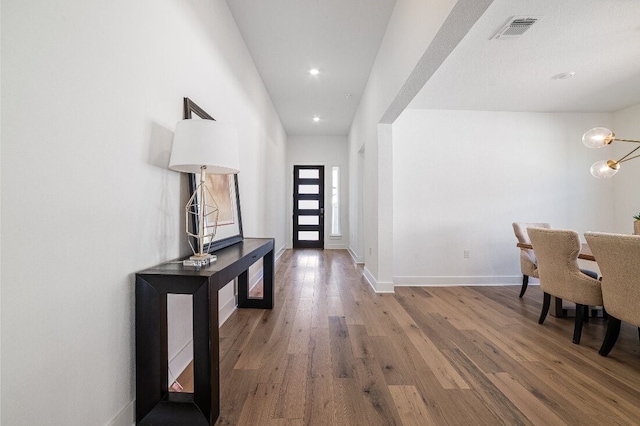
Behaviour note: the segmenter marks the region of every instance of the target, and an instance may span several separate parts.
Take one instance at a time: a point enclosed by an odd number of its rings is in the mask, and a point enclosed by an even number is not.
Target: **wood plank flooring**
[[[362,268],[354,264],[348,252],[340,250],[287,250],[277,264],[275,310],[237,310],[221,328],[221,413],[217,425],[560,425],[564,424],[623,425],[640,424],[640,346],[636,328],[624,323],[619,341],[607,359],[597,354],[607,326],[603,319],[591,319],[584,329],[580,346],[571,343],[573,320],[549,317],[543,325],[537,324],[542,297],[538,286],[530,286],[523,300],[518,298],[519,286],[398,288],[395,295],[376,295],[362,276]]]

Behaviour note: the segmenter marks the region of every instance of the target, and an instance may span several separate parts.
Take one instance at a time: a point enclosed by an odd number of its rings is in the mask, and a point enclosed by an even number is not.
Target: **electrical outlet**
[[[464,250],[463,255],[464,253],[464,258],[467,259],[469,258],[469,250]]]

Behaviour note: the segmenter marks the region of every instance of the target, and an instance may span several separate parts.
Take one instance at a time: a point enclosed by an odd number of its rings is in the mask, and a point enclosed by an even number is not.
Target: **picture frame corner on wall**
[[[224,218],[223,222],[218,222],[216,233],[212,240],[207,243],[208,251],[206,252],[213,253],[224,248],[240,242],[244,239],[243,233],[238,178],[237,174],[232,174],[228,175],[208,175],[207,183],[209,191],[213,193],[215,199],[217,194],[220,198],[217,202],[219,206],[221,214]],[[184,97],[183,104],[183,119],[195,119],[216,120],[188,97]],[[193,197],[199,182],[199,177],[194,174],[189,174],[189,197]],[[198,220],[197,215],[191,215],[193,229],[198,229]]]

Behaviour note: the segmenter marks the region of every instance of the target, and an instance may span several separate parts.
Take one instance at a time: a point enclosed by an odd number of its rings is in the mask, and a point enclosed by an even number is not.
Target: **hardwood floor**
[[[523,300],[518,298],[519,286],[495,287],[460,287],[396,288],[396,295],[375,295],[346,250],[287,250],[279,261],[276,275],[275,310],[237,310],[221,329],[221,414],[217,425],[483,425],[638,424],[640,420],[640,347],[636,328],[624,323],[618,342],[607,359],[597,355],[607,325],[603,319],[591,319],[584,329],[580,346],[571,343],[573,320],[548,317],[544,325],[537,324],[543,295],[537,286],[530,286]]]

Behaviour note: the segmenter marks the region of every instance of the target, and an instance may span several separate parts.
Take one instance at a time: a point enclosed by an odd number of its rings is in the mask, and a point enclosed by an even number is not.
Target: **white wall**
[[[613,177],[615,192],[615,232],[622,233],[633,233],[633,216],[637,215],[640,211],[640,158],[622,164],[618,173]],[[636,140],[640,140],[640,105],[635,105],[613,114],[613,123],[610,128],[620,138]],[[612,149],[604,148],[600,150],[598,159],[619,159],[638,146],[637,144],[615,142]],[[639,154],[638,150],[634,155]]]
[[[9,425],[130,425],[133,421],[134,379],[133,272],[188,253],[181,217],[186,195],[186,176],[167,169],[174,125],[182,117],[182,98],[187,95],[218,120],[236,126],[241,142],[240,189],[245,236],[276,236],[276,250],[285,244],[286,135],[224,0],[113,1],[109,2],[2,0],[2,233],[1,242],[2,264],[2,384],[1,423]],[[220,298],[233,298],[232,290]]]
[[[346,136],[289,136],[287,141],[288,183],[287,207],[288,211],[287,242],[288,247],[292,247],[293,178],[293,165],[325,165],[325,249],[346,249],[348,244],[349,228],[349,186],[348,181],[349,177],[348,144]],[[331,193],[332,181],[331,172],[332,166],[338,166],[340,170],[340,184],[339,188],[340,202],[340,212],[341,236],[331,236]]]
[[[2,245],[0,242],[0,353],[2,355],[2,324],[1,320],[2,316]],[[0,195],[0,235],[2,235],[2,198]],[[1,109],[2,102],[0,102],[0,135],[2,135],[2,107]],[[2,356],[0,355],[0,383],[2,383],[2,361],[1,363]],[[2,67],[2,57],[1,53],[2,47],[0,42],[0,70]],[[0,137],[0,158],[1,160],[2,144],[2,137]],[[2,418],[2,404],[0,403],[0,423]],[[0,188],[3,188],[2,183],[2,173],[0,173]],[[2,97],[3,87],[0,83],[0,98]],[[0,385],[0,401],[2,401],[2,390]],[[0,23],[2,19],[2,14],[1,12],[2,8],[0,5]],[[0,73],[0,82],[1,84],[1,71]]]
[[[352,232],[349,244],[354,257],[365,259],[365,274],[377,291],[388,291],[391,286],[392,257],[382,255],[379,250],[389,250],[392,238],[380,240],[379,234],[390,236],[392,223],[391,210],[388,200],[391,196],[391,181],[381,181],[378,170],[391,168],[390,141],[384,141],[382,153],[379,144],[379,124],[383,115],[399,93],[455,4],[455,0],[420,1],[416,0],[398,0],[395,6],[349,133],[350,194],[355,198],[350,204],[350,225]],[[389,131],[383,130],[383,138],[390,137]]]
[[[516,244],[511,225],[513,221],[536,222],[550,222],[553,227],[574,229],[581,233],[588,230],[615,230],[613,180],[596,180],[589,174],[589,167],[602,154],[582,146],[581,135],[595,125],[611,126],[611,114],[555,114],[469,111],[439,111],[407,109],[393,125],[394,282],[398,285],[463,284],[518,284],[521,279]],[[471,251],[468,260],[463,257],[464,250]]]

